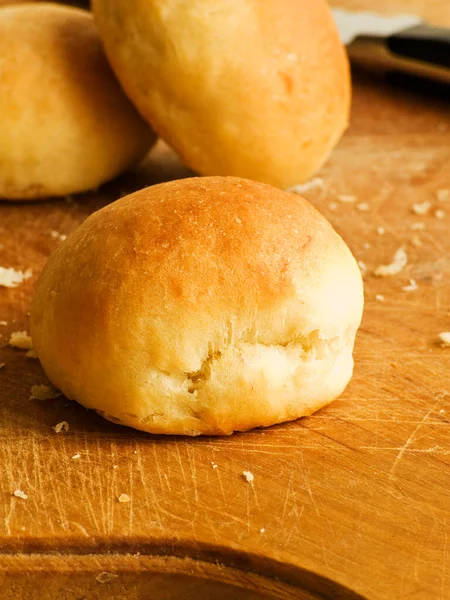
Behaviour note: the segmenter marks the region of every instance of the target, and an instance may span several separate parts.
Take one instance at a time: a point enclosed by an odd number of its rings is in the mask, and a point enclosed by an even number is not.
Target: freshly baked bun
[[[349,249],[327,221],[305,199],[261,183],[235,178],[210,177],[180,180],[143,189],[92,214],[51,256],[37,283],[31,311],[31,330],[34,347],[49,378],[66,396],[102,413],[107,419],[150,432],[168,434],[226,434],[307,416],[342,393],[353,372],[352,348],[364,305],[361,273]]]
[[[90,13],[84,10],[45,3],[35,3],[1,7],[0,13],[0,198],[22,200],[69,194],[91,189],[116,176],[141,158],[155,140],[154,134],[126,97],[108,64]]]
[[[202,175],[232,175],[246,177],[286,188],[309,178],[323,163],[347,126],[350,100],[350,84],[348,63],[326,0],[198,0],[190,2],[127,0],[92,0],[95,17],[110,62],[128,95],[151,125],[181,156],[187,165]]]

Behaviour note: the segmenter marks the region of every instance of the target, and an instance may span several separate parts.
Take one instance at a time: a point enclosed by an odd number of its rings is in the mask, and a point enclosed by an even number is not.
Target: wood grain
[[[162,143],[147,161],[132,173],[94,193],[66,200],[20,205],[0,203],[0,266],[33,269],[33,278],[14,289],[0,288],[0,339],[0,443],[0,597],[7,599],[173,599],[340,598],[444,600],[450,598],[450,396],[449,384],[450,350],[439,347],[437,334],[450,328],[450,203],[437,202],[436,190],[450,188],[450,105],[436,98],[385,85],[358,75],[355,80],[352,126],[320,176],[324,185],[304,194],[326,215],[349,244],[358,259],[366,264],[366,309],[355,352],[355,376],[342,398],[312,417],[290,424],[219,439],[181,439],[157,437],[116,426],[62,398],[44,402],[29,401],[31,385],[47,381],[38,363],[6,345],[11,331],[25,330],[33,283],[46,258],[59,242],[50,232],[68,233],[92,211],[133,189],[190,173]],[[396,277],[377,278],[371,273],[377,265],[388,263],[399,246],[405,248],[410,262]],[[441,2],[420,5],[450,20],[450,7]],[[432,202],[430,214],[418,217],[411,210],[413,202]],[[51,427],[66,419],[71,429],[57,435]],[[412,277],[418,283],[415,292],[402,290]],[[341,203],[340,195],[356,195],[356,203]],[[29,495],[26,501],[11,495],[17,488]],[[255,474],[251,485],[241,475],[245,469]],[[412,223],[425,222],[425,231],[411,231]],[[437,207],[447,212],[442,221],[433,215]],[[121,493],[130,495],[130,503],[117,502]],[[367,211],[357,210],[361,201],[370,205]]]

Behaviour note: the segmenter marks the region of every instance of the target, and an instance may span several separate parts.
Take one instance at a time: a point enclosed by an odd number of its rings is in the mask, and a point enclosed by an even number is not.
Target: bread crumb
[[[371,246],[370,243],[367,242],[363,244],[364,249],[370,249]]]
[[[450,331],[446,331],[448,332],[441,332],[438,336],[441,343],[441,345],[443,348],[448,347],[450,347]]]
[[[122,493],[118,498],[118,502],[121,503],[126,503],[131,501],[131,499],[129,495]]]
[[[325,186],[325,181],[321,178],[318,177],[302,184],[298,184],[291,187],[286,190],[286,191],[298,194],[302,194],[309,191],[317,189],[321,189],[323,190]]]
[[[450,201],[450,189],[440,189],[436,191],[436,196],[437,200],[441,202],[445,202]]]
[[[412,206],[412,210],[415,214],[420,215],[427,215],[431,207],[431,203],[429,201],[425,201],[421,203],[414,203]]]
[[[21,499],[26,500],[28,499],[28,495],[26,493],[19,489],[15,489],[13,493],[14,496]]]
[[[442,209],[437,209],[434,213],[435,217],[440,220],[443,220],[446,216],[446,215],[445,211],[441,210]]]
[[[377,276],[382,277],[395,275],[399,273],[403,270],[406,265],[408,261],[407,255],[403,247],[400,247],[394,255],[392,262],[386,265],[381,265],[375,269],[374,273],[376,277]]]
[[[380,302],[384,302],[385,301],[385,297],[383,295],[379,294],[378,293],[375,297],[376,300]]]
[[[0,326],[7,326],[8,324],[8,322],[4,320],[1,320],[0,322]]]
[[[113,469],[117,469],[118,467],[118,465],[113,465]]]
[[[21,284],[24,281],[28,279],[32,276],[32,271],[29,269],[25,271],[17,270],[13,268],[8,268],[0,267],[0,287],[14,288]]]
[[[69,431],[69,425],[67,421],[63,421],[57,424],[53,427],[54,431],[58,434],[61,432],[65,432]]]
[[[445,414],[446,413],[445,409],[441,409],[440,411],[439,409],[439,414]]]
[[[30,350],[26,352],[25,356],[28,358],[33,359],[38,359],[38,356],[35,349],[33,348],[30,349]]]
[[[423,243],[421,239],[418,235],[416,235],[411,238],[411,244],[416,247],[420,247],[423,246]]]
[[[416,222],[411,224],[411,230],[414,231],[420,231],[425,230],[425,223],[421,222]]]
[[[59,241],[64,241],[67,239],[67,235],[66,234],[62,234],[58,232],[53,230],[50,234],[52,238],[57,239],[61,240]]]
[[[82,456],[78,453],[71,456],[73,457],[70,458],[74,459],[78,459]]]
[[[32,347],[32,342],[31,338],[26,331],[17,331],[10,334],[9,346],[15,347],[21,349],[31,350],[33,346]]]
[[[252,472],[248,471],[243,471],[242,474],[248,483],[252,483],[254,480],[254,476]]]
[[[217,469],[218,467],[218,466],[215,462],[211,461],[211,464],[213,469]]]
[[[358,265],[360,269],[361,273],[362,277],[363,276],[366,274],[367,270],[367,265],[362,261],[358,261]]]
[[[414,279],[410,279],[408,285],[402,287],[402,290],[408,292],[417,290],[418,288],[416,281]]]
[[[355,195],[341,194],[337,196],[338,200],[343,203],[351,203],[355,202],[357,198]]]
[[[261,528],[260,531],[260,533],[264,533],[265,532],[265,528]]]
[[[118,575],[111,573],[105,572],[101,572],[96,578],[97,581],[102,584],[107,583],[114,579],[118,577]]]
[[[58,397],[62,395],[62,393],[54,388],[48,385],[33,385],[31,388],[31,393],[30,400],[50,400]]]
[[[356,206],[357,210],[362,211],[360,212],[365,212],[369,210],[369,204],[365,202],[361,202],[363,203],[360,203]]]
[[[377,227],[377,233],[380,235],[384,235],[385,233],[385,228],[381,226]]]
[[[337,204],[333,202],[329,204],[329,209],[334,211],[335,209],[336,211],[337,205]]]

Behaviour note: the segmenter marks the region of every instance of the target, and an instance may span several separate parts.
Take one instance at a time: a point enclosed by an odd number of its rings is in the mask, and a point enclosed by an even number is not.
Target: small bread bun
[[[128,95],[151,125],[181,156],[187,165],[202,175],[236,175],[287,188],[308,179],[323,163],[347,126],[350,100],[350,83],[348,62],[326,0],[198,0],[190,2],[123,0],[92,0],[95,18],[111,64]]]
[[[141,158],[155,140],[155,135],[125,96],[107,62],[91,14],[84,10],[44,3],[37,3],[1,7],[0,15],[0,198],[21,200],[63,195],[89,190],[116,176]]]
[[[349,249],[327,221],[305,199],[263,184],[234,177],[189,178],[146,188],[113,203],[90,216],[51,256],[37,283],[31,311],[31,329],[34,346],[48,377],[66,396],[102,413],[107,419],[153,433],[199,435],[221,435],[290,420],[310,414],[339,396],[352,376],[352,350],[363,307],[363,291],[360,271]]]

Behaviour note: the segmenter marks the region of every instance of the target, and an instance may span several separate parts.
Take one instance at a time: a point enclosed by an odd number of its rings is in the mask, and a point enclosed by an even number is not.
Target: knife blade
[[[434,27],[423,22],[419,17],[412,15],[402,15],[387,17],[369,12],[354,12],[341,9],[332,10],[342,41],[346,45],[350,59],[353,63],[368,69],[389,72],[400,72],[433,80],[450,85],[450,29]]]

